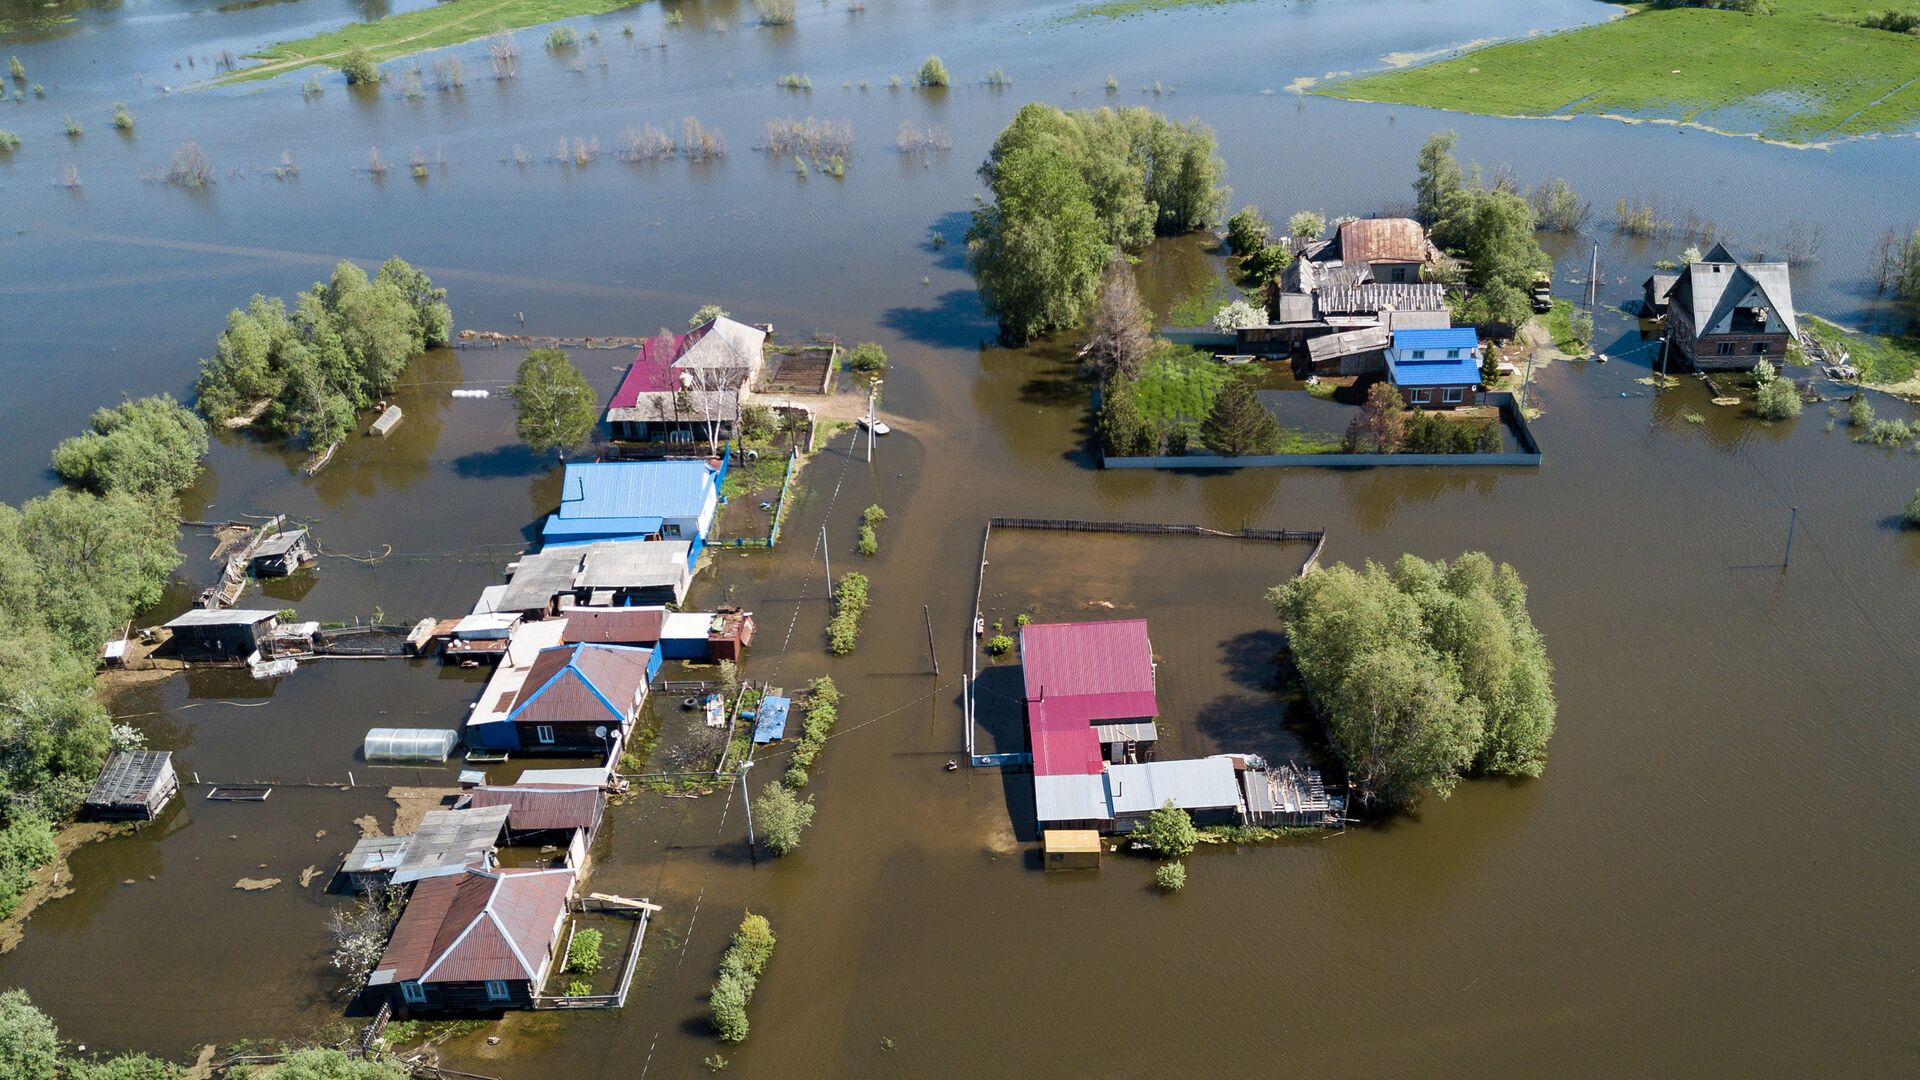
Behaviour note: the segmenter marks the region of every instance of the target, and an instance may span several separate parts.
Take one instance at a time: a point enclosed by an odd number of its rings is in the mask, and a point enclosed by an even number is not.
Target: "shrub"
[[[20,140],[17,134],[11,131],[0,130],[0,153],[10,153],[18,148]]]
[[[197,189],[213,182],[213,172],[210,162],[202,149],[194,142],[186,142],[176,148],[164,177],[166,183]]]
[[[1885,447],[1899,447],[1914,438],[1917,430],[1902,420],[1874,420],[1862,433],[1856,437],[1856,441]]]
[[[34,1006],[25,990],[14,989],[0,994],[0,1074],[14,1080],[53,1080],[60,1072],[58,1031],[52,1020]]]
[[[777,26],[791,25],[795,20],[795,0],[755,0],[755,7],[759,14],[762,25]]]
[[[1160,865],[1155,871],[1155,883],[1161,890],[1169,892],[1177,892],[1184,888],[1186,881],[1186,870],[1183,863],[1176,861],[1170,861]]]
[[[888,358],[881,346],[872,342],[864,342],[855,346],[848,355],[848,365],[851,370],[863,373],[878,373],[884,371],[888,364]]]
[[[564,990],[565,995],[571,997],[582,997],[592,995],[593,989],[591,981],[583,978],[576,978],[568,981]]]
[[[64,440],[53,452],[53,467],[65,482],[102,494],[117,491],[146,495],[175,495],[190,486],[201,474],[201,461],[210,447],[207,426],[200,418],[165,394],[95,410],[87,433]]]
[[[1135,835],[1153,853],[1169,859],[1179,859],[1191,853],[1197,845],[1197,835],[1190,814],[1169,800],[1159,809],[1150,812],[1146,824]]]
[[[1326,231],[1327,223],[1324,214],[1316,211],[1303,210],[1292,215],[1288,222],[1288,235],[1295,240],[1308,242],[1316,240]]]
[[[11,77],[17,82],[24,82],[26,78],[25,70],[23,64],[17,56],[11,56],[9,63],[9,72]]]
[[[1903,519],[1906,526],[1910,528],[1920,528],[1920,489],[1916,489],[1914,495],[1907,503],[1903,512]]]
[[[1856,392],[1849,403],[1848,416],[1849,426],[1862,429],[1872,426],[1875,420],[1875,412],[1871,402],[1864,393]]]
[[[989,655],[1000,656],[1008,654],[1013,650],[1015,643],[1013,638],[1005,634],[997,634],[987,640],[985,647]]]
[[[114,128],[123,131],[133,131],[135,124],[134,117],[123,103],[115,102],[113,106],[113,110],[111,123]]]
[[[947,87],[951,81],[947,68],[937,55],[930,55],[919,69],[916,79],[918,85],[929,87]]]
[[[1291,264],[1293,256],[1290,250],[1283,244],[1269,243],[1242,259],[1241,272],[1248,282],[1258,285],[1262,285],[1280,278]]]
[[[1268,312],[1244,299],[1236,299],[1220,307],[1214,314],[1211,321],[1213,330],[1220,333],[1230,333],[1241,328],[1265,325],[1268,321]]]
[[[1756,415],[1763,420],[1774,421],[1789,419],[1799,415],[1802,404],[1797,388],[1788,378],[1771,378],[1761,383],[1755,397],[1754,408]]]
[[[376,85],[382,80],[382,74],[365,48],[354,48],[344,57],[341,64],[341,70],[348,85]]]
[[[796,850],[800,843],[804,829],[811,825],[815,812],[811,797],[801,799],[776,782],[768,782],[754,811],[768,851],[775,856],[783,856]]]
[[[581,928],[576,930],[568,945],[566,970],[573,973],[590,975],[599,971],[602,965],[603,934],[599,929]]]
[[[835,610],[828,624],[829,650],[833,655],[845,655],[853,651],[857,641],[861,620],[868,605],[868,581],[864,574],[849,572],[842,577],[834,592]]]
[[[64,131],[67,136],[75,138],[82,136],[85,130],[79,122],[69,115],[64,118]]]
[[[870,557],[877,554],[878,547],[877,536],[872,526],[863,524],[859,528],[856,548],[858,553],[863,556]]]
[[[53,829],[48,821],[34,814],[17,814],[0,833],[0,919],[13,914],[19,898],[30,883],[33,871],[51,862],[57,853]]]
[[[545,46],[550,50],[565,50],[577,46],[579,39],[577,33],[571,26],[561,25],[550,31],[545,40]]]

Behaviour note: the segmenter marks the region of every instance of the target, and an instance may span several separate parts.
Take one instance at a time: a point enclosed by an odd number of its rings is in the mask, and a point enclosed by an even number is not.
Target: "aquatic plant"
[[[951,81],[947,68],[937,55],[930,55],[923,63],[917,74],[916,81],[919,86],[946,88]]]
[[[16,55],[10,57],[9,66],[9,74],[14,81],[24,83],[26,79],[25,69],[20,59]]]
[[[845,121],[821,120],[809,116],[805,120],[777,119],[767,121],[762,149],[777,155],[802,155],[816,161],[826,157],[850,153],[853,136],[850,123]]]
[[[47,95],[43,84],[35,83],[30,88],[31,93],[37,98],[43,98]]]
[[[889,89],[895,91],[901,90],[902,82],[901,77],[897,74],[893,74],[889,76],[888,83]]]
[[[317,77],[310,76],[300,87],[303,97],[317,96],[323,94],[323,89]]]
[[[275,178],[283,180],[292,177],[297,177],[299,173],[299,168],[289,150],[283,150],[280,164],[274,167],[272,171]]]
[[[459,89],[464,85],[464,74],[462,64],[458,57],[450,55],[433,61],[432,70],[436,89],[443,92]]]
[[[417,180],[424,181],[429,178],[429,170],[427,158],[423,150],[415,146],[410,156],[409,163],[411,175]]]
[[[1664,230],[1653,200],[1645,195],[1632,198],[1622,197],[1616,202],[1614,226],[1617,231],[1630,236],[1651,237]]]
[[[389,167],[380,153],[378,147],[374,146],[369,149],[367,172],[376,177],[383,177],[387,172]]]
[[[950,150],[952,144],[943,127],[936,125],[924,130],[917,128],[911,121],[903,120],[898,128],[896,144],[901,153],[910,155]]]
[[[71,163],[63,167],[61,176],[57,183],[61,186],[70,190],[77,190],[83,185],[76,166]]]
[[[706,127],[697,117],[688,116],[683,119],[683,134],[680,146],[682,152],[689,160],[701,162],[714,160],[724,155],[725,151],[724,137],[719,130]]]
[[[1006,74],[1002,68],[996,67],[988,72],[983,81],[989,88],[1002,89],[1013,86],[1013,79]]]
[[[673,10],[667,12],[664,18],[665,25],[669,27],[679,27],[683,25],[684,21],[684,13],[678,10]]]
[[[621,158],[629,162],[656,161],[672,157],[677,149],[673,139],[660,129],[649,123],[636,130],[630,127],[626,130]]]
[[[1117,78],[1110,74],[1105,81],[1105,89],[1108,94],[1114,94],[1118,92],[1120,88]]]

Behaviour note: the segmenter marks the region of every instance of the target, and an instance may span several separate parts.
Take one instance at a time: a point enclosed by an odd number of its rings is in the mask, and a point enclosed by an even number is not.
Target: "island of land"
[[[1911,32],[1866,25],[1888,6],[1880,0],[1771,0],[1762,12],[1631,4],[1627,16],[1592,26],[1469,50],[1444,60],[1320,85],[1314,93],[1354,100],[1419,106],[1490,115],[1529,117],[1607,116],[1634,121],[1683,123],[1719,132],[1810,146],[1848,138],[1909,132],[1920,124],[1920,38]]]

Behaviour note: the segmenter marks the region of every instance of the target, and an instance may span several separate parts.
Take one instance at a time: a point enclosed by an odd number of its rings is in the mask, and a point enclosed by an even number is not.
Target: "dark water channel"
[[[1414,150],[1431,129],[1457,127],[1465,154],[1528,179],[1561,172],[1601,207],[1642,192],[1750,240],[1804,218],[1824,227],[1823,259],[1794,277],[1801,307],[1868,321],[1867,246],[1883,226],[1909,221],[1920,143],[1893,138],[1807,153],[1653,126],[1495,121],[1294,97],[1287,83],[1476,38],[1561,27],[1604,15],[1595,3],[1257,3],[1106,23],[1061,23],[1058,5],[870,3],[860,16],[803,2],[797,27],[756,31],[746,4],[692,4],[666,50],[629,48],[663,33],[658,5],[581,23],[603,31],[578,73],[523,31],[520,78],[496,85],[479,44],[462,47],[463,92],[300,95],[301,77],[162,97],[177,57],[276,39],[355,15],[359,4],[306,0],[221,13],[204,4],[128,4],[6,41],[51,94],[0,109],[27,144],[0,165],[0,498],[44,491],[48,449],[119,393],[185,392],[228,307],[306,286],[338,260],[404,254],[448,288],[459,325],[549,333],[647,333],[710,300],[797,337],[817,329],[887,346],[890,436],[870,466],[842,434],[811,469],[781,549],[719,558],[691,600],[744,602],[761,616],[748,675],[788,686],[831,672],[846,694],[840,730],[814,772],[820,817],[795,859],[750,863],[738,801],[637,799],[615,811],[593,886],[664,903],[633,1000],[622,1014],[517,1016],[453,1050],[460,1067],[505,1078],[691,1076],[710,1052],[703,993],[742,908],[768,913],[782,940],[731,1068],[744,1076],[1203,1076],[1300,1068],[1328,1075],[1898,1075],[1913,1069],[1917,811],[1912,615],[1920,601],[1920,539],[1891,520],[1920,479],[1920,459],[1859,447],[1817,407],[1772,427],[1712,406],[1697,383],[1656,395],[1628,320],[1602,315],[1616,364],[1548,366],[1537,378],[1542,468],[1180,474],[1092,471],[1084,449],[1086,396],[1064,344],[994,349],[958,249],[978,164],[993,134],[1025,100],[1092,106],[1114,96],[1213,123],[1240,202],[1360,213],[1407,200]],[[1329,561],[1485,550],[1521,569],[1556,666],[1561,715],[1547,776],[1529,784],[1475,782],[1410,817],[1317,842],[1197,854],[1178,898],[1152,892],[1149,864],[1114,858],[1095,876],[1043,876],[1029,851],[1023,776],[940,768],[960,745],[958,684],[983,519],[995,513],[1329,529]],[[392,817],[382,789],[453,775],[366,769],[356,750],[367,727],[455,724],[479,688],[472,674],[400,662],[332,661],[270,684],[205,674],[128,690],[114,705],[206,778],[377,783],[351,792],[286,786],[261,805],[184,800],[155,829],[78,852],[73,894],[43,907],[0,967],[0,984],[26,986],[73,1040],[182,1055],[196,1043],[314,1031],[340,1016],[324,965],[327,898],[300,871],[331,867],[365,815]],[[317,479],[300,478],[297,454],[223,435],[186,517],[285,512],[311,523],[326,553],[313,577],[272,591],[311,619],[410,618],[463,612],[558,498],[557,470],[515,446],[507,402],[449,399],[450,388],[501,388],[518,355],[468,350],[425,357],[398,396],[408,417],[390,440],[354,439]],[[1285,545],[1034,537],[997,540],[987,599],[997,616],[1091,612],[1095,600],[1150,618],[1181,750],[1285,749],[1294,735],[1269,678],[1274,626],[1262,594],[1305,554]],[[866,631],[851,658],[825,657],[820,526],[847,567],[860,508],[886,505]],[[843,181],[753,152],[769,117],[850,118],[856,146]],[[612,156],[624,127],[689,115],[727,133],[725,160],[627,165]],[[1649,263],[1683,242],[1622,242],[1603,229],[1604,307],[1633,297]],[[1156,303],[1202,285],[1215,266],[1189,242],[1156,250],[1141,276]],[[203,144],[222,178],[198,194],[143,182],[187,138]],[[397,164],[416,146],[447,155],[426,180],[359,173],[371,145]],[[892,145],[900,121],[946,127],[953,150],[907,160]],[[887,90],[932,50],[956,73],[946,93]],[[584,169],[544,161],[559,137],[600,139],[604,154]],[[176,609],[214,570],[189,535]],[[583,350],[574,359],[609,390],[625,355]],[[131,138],[104,122],[115,98],[140,116]],[[921,605],[930,606],[943,676],[930,674]],[[1801,514],[1792,567],[1778,567],[1792,506]],[[1586,262],[1583,237],[1562,244],[1563,278]],[[284,149],[301,165],[297,181],[267,175]],[[810,74],[810,95],[773,87],[786,71]],[[58,133],[65,112],[90,117],[77,143]],[[974,85],[993,66],[1017,80],[1009,91]],[[86,181],[76,194],[52,183],[70,162]],[[151,987],[137,1008],[103,986]]]

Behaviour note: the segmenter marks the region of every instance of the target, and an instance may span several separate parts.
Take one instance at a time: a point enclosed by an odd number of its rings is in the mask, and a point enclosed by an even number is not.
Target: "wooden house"
[[[1439,253],[1419,223],[1409,218],[1352,219],[1341,224],[1332,243],[1325,248],[1317,261],[1338,261],[1349,267],[1365,267],[1370,281],[1382,284],[1412,284],[1420,281],[1423,267],[1439,259]]]
[[[215,609],[193,609],[163,625],[172,634],[170,648],[179,659],[190,661],[244,661],[270,644],[277,630],[277,612],[269,610]]]
[[[178,790],[179,781],[171,760],[171,752],[146,750],[113,752],[82,803],[84,816],[98,820],[151,820],[160,813]]]
[[[293,529],[280,532],[255,546],[249,560],[249,571],[257,578],[289,575],[315,559],[306,529]]]
[[[503,662],[501,675],[519,680],[513,693],[505,695],[491,712],[484,704],[468,719],[468,743],[476,748],[517,752],[585,754],[611,759],[625,740],[661,662],[658,650],[582,643],[542,648],[527,668],[516,673]]]
[[[403,1015],[415,1012],[484,1012],[531,1008],[553,968],[578,878],[572,869],[485,869],[469,867],[459,874],[425,879],[416,885],[368,982],[367,995],[391,1005]]]
[[[1724,245],[1717,243],[1700,261],[1687,265],[1670,292],[1666,339],[1669,365],[1700,370],[1753,370],[1762,359],[1780,366],[1797,334],[1797,320],[1792,298],[1789,270],[1785,262],[1742,262],[1735,260]]]
[[[735,436],[741,411],[743,392],[758,377],[764,362],[767,330],[723,317],[708,320],[684,334],[647,339],[609,402],[606,416],[610,437],[625,451],[700,453],[710,445],[710,434],[727,441]]]

